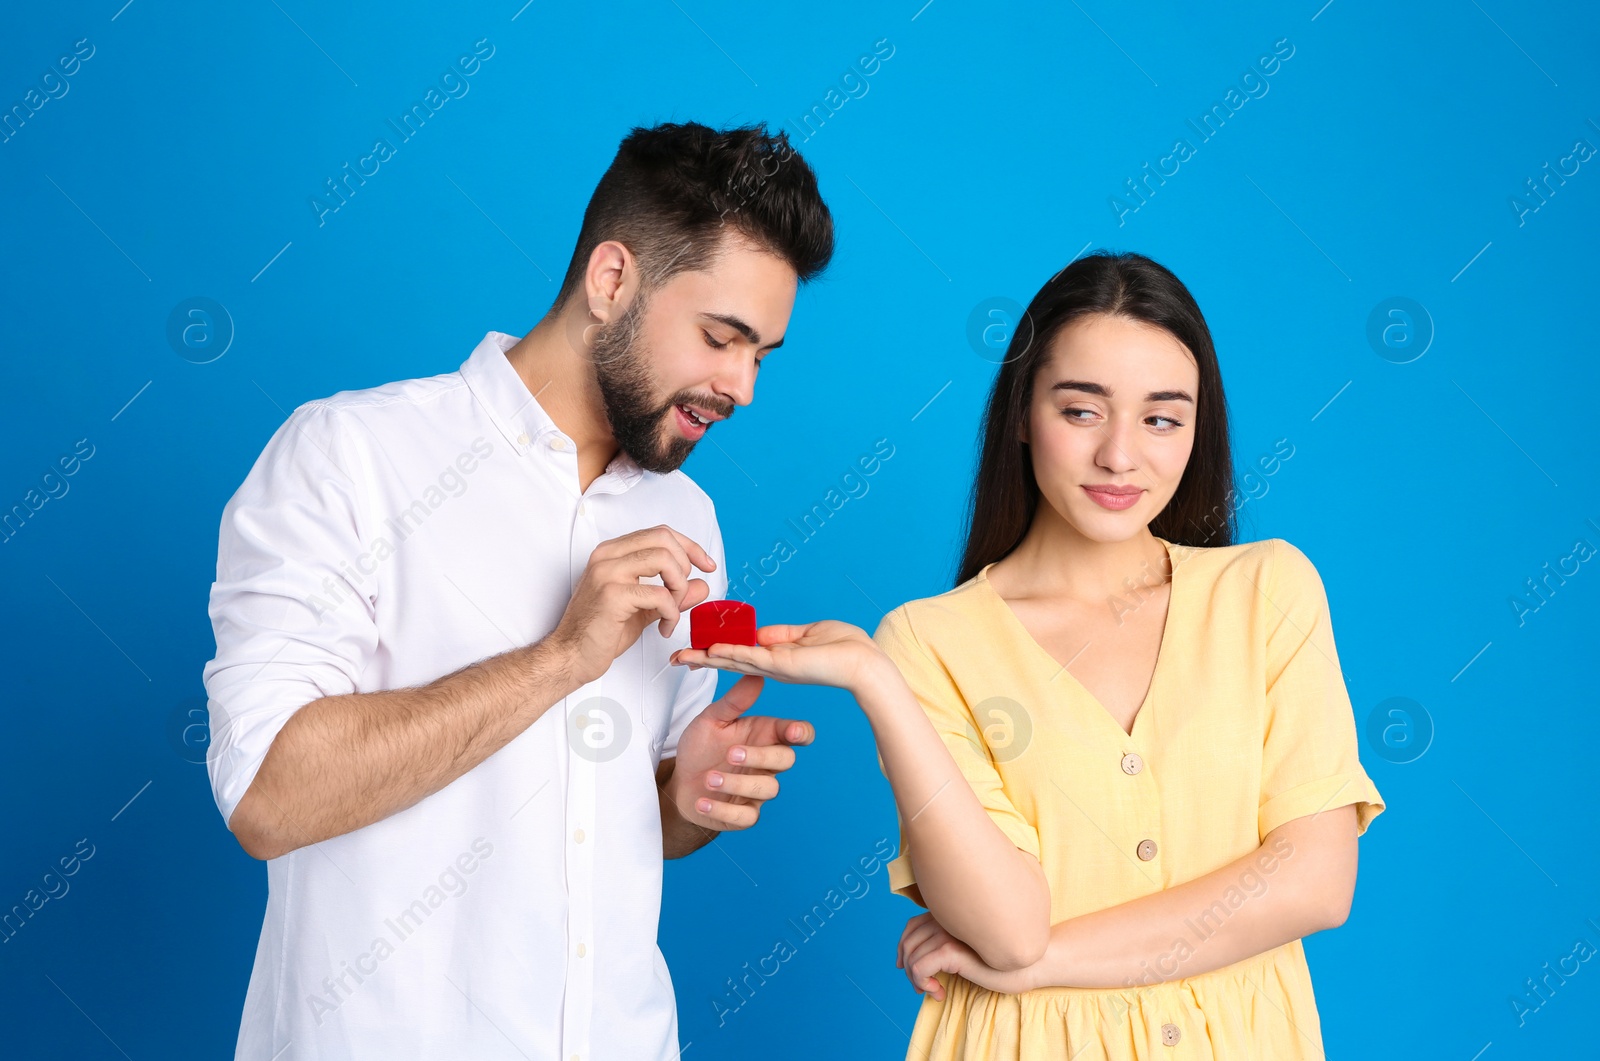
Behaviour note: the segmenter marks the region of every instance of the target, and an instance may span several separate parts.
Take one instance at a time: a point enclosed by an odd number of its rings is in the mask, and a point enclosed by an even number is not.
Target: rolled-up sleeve
[[[704,710],[715,698],[720,670],[711,666],[692,671],[685,669],[672,708],[668,733],[657,759],[675,758],[679,741],[688,724]],[[724,546],[718,520],[708,498],[707,503],[710,514],[708,528],[697,540],[716,563],[716,571],[705,572],[692,568],[691,577],[702,577],[708,584],[708,600],[726,600],[728,584]],[[673,636],[673,650],[689,647],[689,617],[685,611]]]
[[[1273,624],[1267,638],[1266,717],[1258,830],[1263,837],[1285,822],[1335,807],[1356,804],[1358,836],[1384,808],[1384,802],[1360,762],[1353,711],[1337,655],[1326,592],[1318,572],[1303,552],[1283,539],[1272,539],[1272,570],[1267,593]]]
[[[350,473],[355,465],[336,410],[316,401],[298,407],[272,436],[245,479],[224,508],[220,525],[216,576],[208,602],[217,653],[202,671],[211,722],[207,765],[214,798],[226,823],[249,787],[275,737],[296,710],[315,699],[354,692],[378,645],[373,603],[348,573],[363,550],[364,519],[360,488]]]

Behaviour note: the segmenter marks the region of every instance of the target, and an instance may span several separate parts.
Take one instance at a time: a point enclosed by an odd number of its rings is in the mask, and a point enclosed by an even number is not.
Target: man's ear
[[[615,240],[608,240],[597,245],[591,255],[585,274],[584,298],[590,315],[602,324],[609,323],[621,314],[637,292],[639,281],[637,262],[626,246]]]

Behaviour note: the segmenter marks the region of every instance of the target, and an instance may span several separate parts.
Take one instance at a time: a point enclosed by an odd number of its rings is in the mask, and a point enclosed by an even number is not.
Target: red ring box
[[[705,601],[690,610],[691,648],[702,650],[719,643],[755,646],[757,625],[754,607],[745,602],[732,600]]]

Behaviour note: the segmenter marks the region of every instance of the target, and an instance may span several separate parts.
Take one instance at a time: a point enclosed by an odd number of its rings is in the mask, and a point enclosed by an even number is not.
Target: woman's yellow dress
[[[905,603],[884,617],[873,639],[896,662],[992,819],[1021,848],[1039,859],[1050,885],[1052,923],[1121,904],[1202,876],[1258,848],[1270,831],[1292,819],[1355,803],[1361,833],[1385,805],[1359,761],[1353,713],[1337,658],[1325,590],[1316,569],[1299,549],[1280,539],[1216,548],[1187,547],[1162,540],[1174,569],[1166,621],[1152,682],[1129,735],[1082,685],[1034,640],[982,571],[950,592]],[[997,994],[952,974],[941,974],[946,1000],[923,997],[907,1059],[1025,1059],[1029,1061],[1104,1061],[1128,1059],[1322,1059],[1319,1018],[1302,944],[1298,941],[1202,975],[1117,988],[1044,988],[1017,995]],[[1223,902],[1197,915],[1169,954],[1155,957],[1170,972],[1252,896],[1270,885],[1274,858],[1245,876]],[[902,855],[889,864],[891,888],[920,902],[902,820]]]

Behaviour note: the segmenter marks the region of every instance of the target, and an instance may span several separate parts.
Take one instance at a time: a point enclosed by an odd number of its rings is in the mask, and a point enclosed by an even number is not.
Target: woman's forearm
[[[1257,850],[1199,878],[1129,902],[1054,924],[1045,956],[1026,971],[1028,986],[1117,987],[1140,986],[1215,970],[1343,922],[1350,905],[1356,873],[1356,807],[1346,806],[1291,821],[1272,832]]]
[[[1043,953],[1049,937],[1050,889],[1037,859],[1016,847],[985,810],[895,665],[885,657],[854,692],[873,729],[886,776],[893,790],[905,833],[904,847],[912,862],[921,897],[936,919],[997,969],[1014,969],[1032,965]]]

